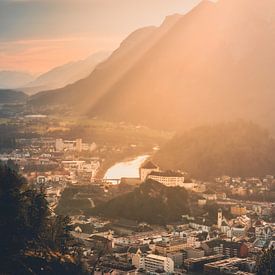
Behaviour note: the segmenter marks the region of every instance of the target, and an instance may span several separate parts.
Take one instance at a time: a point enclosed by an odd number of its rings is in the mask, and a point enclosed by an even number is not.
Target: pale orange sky
[[[71,61],[85,58],[98,51],[106,51],[114,50],[127,35],[138,28],[149,25],[159,25],[164,20],[165,16],[175,13],[184,13],[189,10],[201,0],[0,0],[0,70],[6,70],[25,71],[37,74],[44,72],[54,67]]]
[[[56,66],[72,61],[86,58],[91,54],[100,50],[111,50],[118,46],[121,39],[119,36],[99,37],[94,38],[88,37],[74,36],[76,37],[67,37],[56,39],[48,39],[22,40],[2,42],[0,47],[7,50],[4,53],[0,51],[0,70],[6,70],[27,71],[34,74],[38,74],[46,71]]]

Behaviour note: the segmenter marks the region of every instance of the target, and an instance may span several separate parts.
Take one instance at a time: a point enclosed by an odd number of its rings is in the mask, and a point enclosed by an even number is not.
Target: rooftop
[[[148,161],[144,163],[141,167],[143,169],[156,169],[159,167],[157,166],[151,161]]]
[[[182,173],[168,170],[169,171],[154,171],[149,174],[150,175],[155,176],[170,177],[184,177],[184,173],[183,175]]]

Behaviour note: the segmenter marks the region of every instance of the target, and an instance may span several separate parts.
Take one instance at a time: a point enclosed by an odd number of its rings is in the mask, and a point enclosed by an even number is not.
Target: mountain
[[[33,81],[34,77],[34,76],[30,74],[25,72],[7,71],[0,71],[0,89],[12,89],[17,88],[23,86],[32,81]]]
[[[134,32],[122,42],[119,48],[104,62],[98,65],[90,76],[64,88],[49,92],[47,91],[39,93],[31,98],[30,103],[31,104],[40,108],[42,106],[52,106],[56,105],[59,108],[65,105],[71,107],[75,110],[87,113],[90,108],[95,105],[99,100],[108,90],[114,86],[118,79],[122,79],[148,50],[170,27],[174,25],[181,16],[178,15],[167,18],[160,31],[156,32],[157,28],[155,27],[145,27]]]
[[[132,192],[117,197],[107,202],[100,205],[94,209],[90,210],[95,214],[105,216],[111,218],[123,218],[131,220],[135,220],[141,222],[147,222],[151,224],[165,224],[169,222],[175,222],[179,220],[183,214],[189,213],[188,193],[184,188],[176,187],[167,187],[153,180],[147,180]]]
[[[45,90],[50,90],[60,88],[77,81],[90,75],[94,68],[101,62],[109,56],[109,52],[99,52],[90,56],[86,59],[68,63],[57,67],[37,77],[37,78],[26,85],[24,85],[23,91],[24,91],[30,94]]]
[[[193,177],[205,180],[210,180],[218,176],[226,175],[247,177],[250,176],[264,176],[269,174],[273,175],[275,172],[275,139],[264,129],[253,123],[241,121],[225,123],[198,127],[178,134],[154,155],[154,161],[164,169],[179,169],[190,173]]]
[[[20,91],[4,89],[0,89],[0,106],[1,104],[18,103],[22,103],[26,102],[26,101],[28,97],[26,94]]]
[[[274,129],[275,110],[273,104],[275,97],[275,79],[273,75],[275,68],[275,2],[271,0],[221,0],[216,3],[208,1],[203,1],[191,11],[185,15],[177,15],[168,17],[160,27],[150,27],[139,30],[130,35],[111,56],[108,60],[98,66],[89,77],[52,93],[44,92],[32,98],[31,103],[35,106],[70,106],[75,113],[84,113],[110,120],[123,121],[163,128],[178,129],[184,127],[190,127],[211,121],[231,120],[236,118],[249,119]]]

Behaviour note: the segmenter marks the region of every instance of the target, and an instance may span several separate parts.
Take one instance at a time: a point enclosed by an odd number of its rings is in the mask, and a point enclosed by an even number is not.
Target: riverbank
[[[136,156],[146,156],[144,155],[150,156],[154,154],[154,151],[152,150],[130,150],[132,151],[122,152],[112,153],[112,155],[108,155],[108,157],[106,158],[102,158],[103,160],[99,169],[96,175],[96,178],[101,179],[103,179],[107,171],[113,166],[119,163],[128,162],[138,157]]]
[[[141,166],[150,156],[151,155],[142,155],[129,160],[122,162],[117,163],[109,168],[106,172],[104,176],[104,179],[112,179],[131,178],[139,178],[139,170]]]

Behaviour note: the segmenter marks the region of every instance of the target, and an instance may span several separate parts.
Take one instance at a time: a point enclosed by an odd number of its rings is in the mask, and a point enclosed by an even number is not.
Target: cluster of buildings
[[[94,143],[91,144],[87,143],[83,143],[81,138],[74,140],[70,140],[56,139],[55,142],[55,149],[57,152],[68,151],[74,151],[78,152],[87,151],[93,152],[97,147],[98,146]]]
[[[257,261],[259,256],[264,248],[268,248],[275,247],[275,223],[266,222],[258,216],[255,220],[248,214],[239,216],[235,215],[232,219],[226,219],[221,208],[217,214],[215,222],[206,227],[202,221],[197,220],[193,217],[184,214],[180,223],[158,227],[151,225],[149,230],[143,232],[133,231],[127,234],[119,234],[116,228],[117,224],[112,228],[112,221],[100,221],[105,223],[91,234],[84,234],[76,228],[74,234],[75,237],[82,239],[85,243],[85,253],[87,261],[92,268],[97,254],[103,251],[103,255],[97,265],[96,274],[208,274],[212,273],[217,275],[230,274],[249,275],[256,274]],[[97,223],[94,219],[91,223],[95,224]]]
[[[61,139],[45,138],[32,138],[28,139],[16,139],[17,149],[7,153],[0,154],[0,161],[13,164],[34,188],[43,189],[53,209],[57,204],[63,191],[67,185],[74,184],[88,184],[94,182],[98,171],[100,167],[101,160],[98,158],[92,157],[92,153],[97,148],[95,143],[90,144],[84,143],[79,139],[69,141]]]
[[[219,190],[212,192],[207,191],[207,184],[194,181],[186,180],[186,174],[180,172],[162,171],[150,161],[142,165],[140,169],[140,180],[152,179],[159,182],[168,187],[185,187],[198,197],[195,213],[204,213],[200,215],[182,215],[182,220],[177,223],[160,228],[149,225],[150,229],[143,232],[133,231],[128,234],[119,234],[110,222],[107,227],[102,227],[103,232],[85,235],[88,242],[87,262],[98,253],[94,247],[88,246],[95,241],[90,239],[99,234],[103,243],[108,243],[108,250],[98,263],[95,274],[215,274],[219,275],[228,274],[249,275],[256,274],[257,261],[263,250],[275,247],[275,223],[272,219],[275,215],[275,204],[266,202],[256,202],[242,201],[228,198],[226,193]],[[203,209],[209,204],[216,206],[217,213],[213,221]],[[110,235],[110,227],[113,231]]]
[[[266,202],[253,202],[231,198],[227,195],[236,194],[240,197],[250,195],[254,192],[267,192],[273,188],[275,181],[273,176],[267,176],[263,179],[253,178],[246,179],[225,177],[217,178],[215,183],[223,187],[210,192],[206,183],[188,179],[187,174],[179,171],[163,171],[151,161],[147,161],[141,166],[139,183],[150,179],[156,181],[168,187],[183,187],[194,194],[197,200],[192,214],[182,215],[182,219],[176,224],[159,227],[146,224],[139,224],[137,228],[131,227],[130,234],[128,228],[122,233],[117,230],[118,226],[115,222],[95,217],[75,218],[73,234],[82,244],[84,258],[91,271],[95,274],[215,274],[226,274],[251,275],[256,273],[257,260],[263,249],[275,247],[275,204]],[[56,207],[63,191],[67,185],[77,185],[94,183],[102,160],[92,157],[91,153],[96,150],[96,143],[89,144],[82,142],[82,139],[68,140],[47,138],[17,139],[18,148],[10,153],[0,154],[0,160],[7,162],[12,160],[21,172],[35,188],[43,188],[52,208]],[[214,205],[217,209],[214,219],[205,211],[208,205]]]
[[[145,232],[137,232],[124,236],[119,235],[113,231],[107,230],[99,233],[89,234],[82,236],[86,243],[86,259],[93,266],[91,259],[99,252],[96,248],[101,247],[100,251],[104,251],[104,255],[97,265],[97,274],[208,274],[212,273],[217,274],[239,274],[253,275],[256,271],[257,259],[263,247],[271,247],[275,242],[275,224],[268,224],[259,220],[255,221],[245,232],[243,236],[233,238],[222,232],[220,220],[222,218],[219,211],[216,224],[212,226],[210,231],[206,232],[201,228],[193,228],[191,222],[184,221],[180,224],[174,225],[169,225],[165,228],[159,229],[160,228]],[[76,237],[81,238],[81,233],[74,233]]]
[[[140,171],[140,178],[141,182],[143,182],[148,179],[150,179],[159,182],[168,187],[183,187],[188,190],[194,191],[198,191],[202,192],[205,191],[205,185],[189,179],[187,178],[187,174],[179,171],[161,171],[160,168],[151,161],[147,161],[141,166]]]
[[[233,196],[239,197],[240,198],[244,198],[248,197],[256,199],[264,196],[270,194],[270,191],[275,191],[275,180],[273,175],[268,175],[263,178],[255,177],[248,177],[244,178],[240,177],[234,177],[224,176],[214,179],[218,186],[222,186],[227,193]]]

